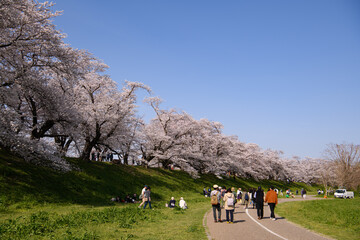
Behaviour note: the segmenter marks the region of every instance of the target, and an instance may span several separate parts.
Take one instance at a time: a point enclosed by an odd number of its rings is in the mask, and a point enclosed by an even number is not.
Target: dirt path
[[[212,210],[206,213],[205,218],[207,226],[207,231],[209,239],[222,240],[242,239],[251,240],[287,240],[329,240],[330,238],[325,237],[310,231],[306,229],[287,221],[287,220],[276,215],[276,207],[275,210],[275,215],[277,218],[276,222],[269,219],[270,211],[267,203],[264,207],[264,218],[258,221],[256,209],[244,209],[244,205],[237,205],[234,214],[234,224],[229,224],[225,222],[226,217],[225,210],[222,208],[221,217],[224,222],[220,223],[214,223]],[[279,203],[287,201],[303,201],[300,197],[293,199],[279,199]],[[306,200],[320,199],[308,195]]]

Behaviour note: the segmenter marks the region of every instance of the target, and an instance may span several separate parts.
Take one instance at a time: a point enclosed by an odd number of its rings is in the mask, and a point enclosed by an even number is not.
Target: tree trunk
[[[85,145],[82,151],[81,158],[82,160],[86,161],[90,161],[91,150],[95,147],[99,140],[101,136],[100,130],[100,126],[97,122],[96,124],[96,131],[95,136],[91,141],[90,137],[87,137],[85,141]]]
[[[128,165],[128,161],[129,155],[126,153],[124,156],[124,160],[123,158],[124,161],[124,165]]]
[[[67,153],[71,143],[73,141],[71,137],[68,139],[64,136],[60,136],[58,137],[54,137],[54,140],[57,145],[57,148],[59,152],[62,157],[66,156],[66,152]]]
[[[90,162],[90,156],[92,148],[96,145],[89,141],[86,141],[85,145],[82,152],[81,157],[82,160]]]

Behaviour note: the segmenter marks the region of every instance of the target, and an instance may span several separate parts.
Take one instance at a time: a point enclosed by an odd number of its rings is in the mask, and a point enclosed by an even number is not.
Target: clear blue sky
[[[321,157],[326,144],[349,142],[360,144],[360,1],[318,0],[293,1],[283,0],[246,1],[190,0],[173,1],[167,0],[56,0],[55,10],[64,10],[63,15],[55,19],[54,23],[68,36],[65,41],[75,48],[87,49],[110,66],[109,73],[114,80],[120,83],[124,80],[143,82],[151,87],[155,95],[165,100],[163,107],[183,110],[197,119],[204,118],[221,122],[227,135],[237,135],[241,141],[257,143],[260,147],[284,151],[286,156]],[[139,111],[147,121],[154,116],[148,107],[140,106]]]

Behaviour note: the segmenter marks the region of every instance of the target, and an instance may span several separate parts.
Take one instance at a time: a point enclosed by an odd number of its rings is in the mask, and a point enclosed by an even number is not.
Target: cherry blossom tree
[[[159,105],[162,101],[158,98],[148,98],[147,101],[154,110],[157,117],[150,122],[149,124],[144,126],[142,130],[144,140],[142,142],[141,149],[143,162],[150,165],[155,164],[166,168],[171,164],[192,171],[204,169],[205,166],[207,150],[202,148],[200,141],[206,142],[208,138],[209,134],[204,134],[207,128],[203,126],[204,121],[196,121],[189,115],[184,112],[179,113],[174,110],[170,110],[168,111],[160,109]]]
[[[81,136],[78,142],[82,147],[81,158],[84,160],[89,160],[91,151],[94,147],[107,146],[112,146],[111,137],[121,134],[125,131],[130,131],[129,126],[134,121],[136,110],[136,98],[135,91],[140,88],[150,91],[148,87],[141,83],[131,82],[126,81],[124,86],[120,92],[117,89],[116,83],[106,75],[101,75],[96,72],[100,68],[95,68],[96,71],[91,72],[86,75],[85,79],[80,81],[78,86],[75,91],[77,92],[77,109],[81,119],[78,128],[78,132]]]
[[[74,52],[78,52],[65,45],[63,41],[64,35],[57,30],[50,20],[60,14],[59,12],[53,13],[50,9],[53,4],[47,2],[43,3],[24,0],[5,0],[0,2],[0,103],[1,114],[0,118],[2,129],[0,135],[2,145],[11,149],[16,145],[22,145],[22,152],[27,144],[29,149],[37,142],[30,143],[25,139],[29,136],[34,139],[39,139],[44,137],[54,125],[67,120],[73,111],[69,111],[71,105],[63,104],[62,100],[67,99],[67,90],[72,88],[72,77],[64,77],[65,74],[72,71],[68,63],[76,62]],[[18,140],[14,142],[4,140],[8,136]]]
[[[49,132],[56,124],[67,122],[73,119],[76,115],[71,103],[73,101],[72,90],[81,69],[79,62],[80,58],[90,58],[90,54],[83,51],[75,50],[63,43],[64,35],[59,32],[52,23],[51,19],[59,15],[59,11],[54,13],[49,10],[53,4],[47,2],[43,3],[24,0],[15,1],[11,0],[5,0],[0,3],[1,20],[0,31],[1,42],[0,49],[1,64],[0,79],[0,105],[6,114],[1,117],[10,119],[8,127],[18,134],[30,135],[34,140],[54,135],[55,131]]]

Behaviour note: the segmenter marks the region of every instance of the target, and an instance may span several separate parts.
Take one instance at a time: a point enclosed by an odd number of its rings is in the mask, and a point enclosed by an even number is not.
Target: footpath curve
[[[250,209],[244,209],[244,205],[237,205],[234,214],[234,224],[226,224],[226,214],[223,208],[221,214],[222,223],[214,223],[212,210],[207,212],[204,217],[206,221],[208,239],[219,240],[245,239],[250,240],[265,240],[263,239],[272,240],[328,240],[332,238],[323,236],[290,222],[276,214],[276,207],[275,210],[275,215],[277,219],[276,221],[269,220],[270,212],[267,203],[264,207],[264,218],[260,220],[257,219],[256,209],[248,208]],[[299,197],[292,199],[279,199],[279,203],[290,201],[303,201],[303,199]],[[322,200],[311,196],[307,196],[306,200]]]

